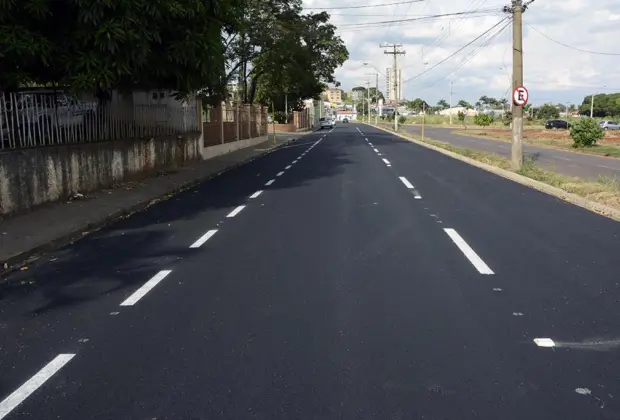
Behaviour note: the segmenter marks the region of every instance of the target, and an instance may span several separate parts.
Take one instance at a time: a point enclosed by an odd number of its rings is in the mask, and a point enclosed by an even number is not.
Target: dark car
[[[345,118],[341,121],[344,123],[349,123],[349,122],[348,118]]]
[[[573,126],[572,125],[566,121],[560,120],[548,120],[545,125],[546,130],[547,129],[569,129]]]

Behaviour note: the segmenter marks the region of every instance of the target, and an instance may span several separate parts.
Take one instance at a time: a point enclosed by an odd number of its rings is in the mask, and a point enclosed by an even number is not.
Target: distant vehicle
[[[566,121],[560,120],[548,120],[545,125],[546,130],[547,129],[569,129],[573,126],[572,125]]]
[[[610,121],[601,121],[599,124],[600,127],[604,130],[620,130],[620,124],[616,123],[618,122]]]
[[[345,118],[341,121],[344,123],[349,123],[349,122],[348,118]]]
[[[334,128],[335,124],[334,120],[328,117],[321,117],[319,121],[320,123],[320,129],[327,128],[329,129]]]

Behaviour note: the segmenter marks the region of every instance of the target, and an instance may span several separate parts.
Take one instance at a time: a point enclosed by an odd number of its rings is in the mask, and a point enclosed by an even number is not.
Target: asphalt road
[[[524,155],[531,158],[539,165],[544,168],[561,174],[591,179],[595,179],[601,176],[620,178],[620,159],[595,156],[527,145],[524,145]],[[456,134],[452,128],[432,127],[425,127],[425,135],[433,139],[449,143],[455,146],[484,151],[507,157],[510,157],[510,143]],[[405,125],[400,127],[416,135],[421,135],[421,125]]]
[[[503,179],[368,126],[340,124],[332,131],[308,135],[293,144],[183,193],[64,248],[8,279],[0,305],[0,419],[235,419],[458,419],[620,419],[620,397],[619,224],[554,198]]]

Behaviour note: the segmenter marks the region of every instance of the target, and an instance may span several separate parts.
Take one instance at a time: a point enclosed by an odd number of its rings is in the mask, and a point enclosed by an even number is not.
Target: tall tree
[[[462,107],[468,109],[472,109],[472,107],[470,103],[463,99],[460,99],[457,105],[460,107]]]
[[[67,84],[77,91],[109,90],[114,88],[129,89],[137,86],[175,90],[183,94],[203,88],[212,93],[223,94],[219,81],[225,65],[221,33],[224,28],[232,24],[235,0],[186,0],[181,2],[172,0],[89,0],[71,1],[9,0],[0,2],[0,90],[13,89],[25,84]]]
[[[443,99],[440,99],[437,103],[437,107],[442,109],[446,109],[450,107],[447,101]]]

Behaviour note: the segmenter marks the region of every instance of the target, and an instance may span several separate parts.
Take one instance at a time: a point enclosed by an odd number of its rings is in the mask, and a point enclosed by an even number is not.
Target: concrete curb
[[[186,182],[168,191],[163,195],[138,202],[138,203],[111,213],[96,221],[86,224],[44,244],[22,252],[13,255],[5,260],[0,268],[0,276],[4,276],[39,258],[42,255],[56,250],[64,246],[75,242],[98,231],[103,228],[113,224],[120,219],[132,216],[134,214],[145,210],[161,201],[163,197],[171,194],[175,195],[186,190],[193,188],[201,183],[244,165],[286,146],[298,139],[298,136],[279,144],[245,160],[231,165],[223,170],[191,181]],[[4,269],[4,264],[8,265],[8,268]],[[0,286],[3,281],[0,277]],[[83,232],[89,232],[85,236]]]
[[[416,144],[443,154],[466,163],[525,186],[530,187],[544,193],[551,195],[588,210],[616,221],[620,221],[620,210],[608,206],[565,191],[561,189],[507,170],[483,163],[459,154],[433,145],[428,143],[399,134],[381,127],[371,126],[409,141]]]

